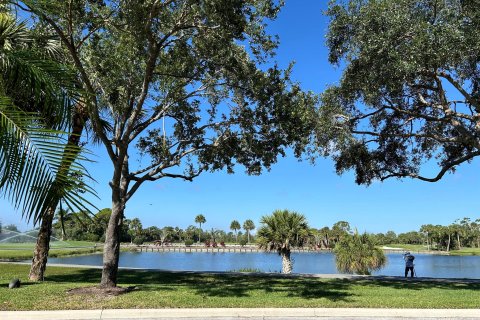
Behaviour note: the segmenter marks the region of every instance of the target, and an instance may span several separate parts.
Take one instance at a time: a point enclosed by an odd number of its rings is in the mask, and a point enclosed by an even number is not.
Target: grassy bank
[[[46,281],[42,283],[27,282],[28,265],[0,264],[0,310],[86,309],[113,308],[184,308],[217,307],[360,307],[393,308],[479,308],[480,284],[427,282],[407,280],[355,280],[304,278],[287,278],[280,276],[259,276],[226,274],[216,275],[119,270],[119,282],[121,286],[137,286],[138,289],[124,295],[103,297],[88,295],[71,295],[66,292],[70,289],[96,285],[99,281],[102,270],[59,267],[48,267],[46,275]],[[18,276],[23,283],[21,288],[13,290],[7,289],[8,281]]]
[[[49,257],[57,257],[87,254],[101,252],[103,245],[98,243],[95,249],[95,243],[83,241],[61,241],[51,243],[51,248],[49,252]],[[35,244],[33,243],[0,243],[0,260],[27,260],[32,258]]]
[[[427,251],[427,250],[426,246],[422,245],[397,244],[389,244],[384,246],[388,247],[395,248],[401,248],[403,252],[404,251],[421,252],[427,252],[432,253],[438,252],[442,254],[457,255],[480,255],[480,248],[470,248],[466,247],[459,250],[453,249],[455,250],[451,250],[447,253],[446,251],[441,251],[433,250]],[[383,246],[380,246],[380,248],[383,247]]]

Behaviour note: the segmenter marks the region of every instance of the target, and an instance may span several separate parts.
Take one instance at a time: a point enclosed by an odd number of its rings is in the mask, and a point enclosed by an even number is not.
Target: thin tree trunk
[[[201,223],[199,223],[199,236],[198,243],[202,242],[201,241],[201,231],[202,233],[201,227]]]
[[[286,251],[281,253],[282,261],[282,273],[284,274],[288,274],[292,273],[292,269],[293,269],[292,263],[290,255],[290,251]]]
[[[457,234],[457,238],[459,250],[463,249],[461,247],[460,236],[458,232]]]
[[[32,263],[29,275],[29,280],[34,281],[44,281],[44,274],[46,267],[49,250],[49,246],[52,229],[52,225],[54,214],[54,209],[50,208],[50,210],[42,219],[41,224],[37,238],[36,244],[33,255]]]
[[[449,233],[448,237],[447,250],[447,252],[449,252],[451,240],[451,237]]]
[[[55,210],[60,202],[60,198],[59,198],[51,203],[47,213],[42,218],[41,226],[38,235],[30,272],[29,279],[33,281],[39,281],[43,280],[46,267],[49,250],[49,245],[50,241],[52,224]],[[72,131],[69,136],[65,150],[74,146],[79,146],[79,142],[86,122],[88,118],[82,105],[77,104],[72,120]],[[72,155],[64,156],[57,175],[56,182],[60,174],[65,175],[70,169],[78,153],[74,158]]]

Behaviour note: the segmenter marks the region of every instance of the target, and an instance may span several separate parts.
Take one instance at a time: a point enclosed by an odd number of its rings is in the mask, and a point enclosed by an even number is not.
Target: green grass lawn
[[[49,257],[57,257],[101,252],[104,244],[97,244],[96,250],[94,247],[96,243],[83,241],[56,241],[51,243],[51,248],[49,252]],[[0,260],[27,260],[32,258],[35,243],[0,243]]]
[[[463,248],[460,250],[452,250],[448,253],[451,255],[480,255],[480,248]]]
[[[124,295],[103,297],[90,295],[71,295],[66,292],[70,289],[97,285],[100,279],[102,270],[61,267],[48,267],[46,275],[46,281],[42,283],[34,283],[27,281],[29,265],[0,264],[0,310],[90,309],[111,308],[169,308],[252,307],[348,307],[395,308],[480,308],[480,284],[427,282],[400,279],[396,280],[381,280],[359,279],[354,280],[305,278],[288,278],[280,276],[264,276],[225,274],[218,275],[119,270],[119,286],[137,286],[138,289]],[[9,281],[18,276],[22,282],[21,289],[7,289]]]
[[[401,248],[406,251],[410,251],[417,252],[427,251],[427,250],[426,246],[422,245],[397,244],[387,244],[389,245],[385,245],[386,247]],[[480,255],[480,248],[463,248],[460,250],[456,250],[454,249],[449,251],[448,254],[453,255]],[[446,253],[446,251],[442,251],[441,253]],[[434,252],[437,250],[430,250]],[[379,246],[380,248],[384,246],[382,246]]]

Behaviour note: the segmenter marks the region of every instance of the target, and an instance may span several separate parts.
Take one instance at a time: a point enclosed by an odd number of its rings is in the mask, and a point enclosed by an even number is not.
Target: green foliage
[[[144,238],[142,236],[138,236],[133,239],[133,243],[136,245],[142,245],[144,242]]]
[[[361,235],[356,232],[352,235],[348,235],[342,238],[335,246],[334,252],[337,269],[341,272],[368,275],[373,271],[381,269],[386,263],[386,258],[382,250],[375,247],[373,242],[369,235],[365,233]]]
[[[275,210],[272,214],[261,218],[261,225],[257,233],[257,243],[259,247],[268,251],[276,251],[280,253],[283,251],[289,251],[293,247],[301,247],[307,241],[310,234],[310,229],[306,220],[305,216],[293,211],[285,210]]]
[[[185,246],[189,246],[193,245],[194,241],[192,239],[188,239],[184,241],[185,245]]]
[[[236,231],[241,229],[240,223],[236,220],[233,220],[230,225],[230,229],[235,231],[236,233]]]
[[[480,94],[479,62],[480,40],[477,33],[480,25],[479,1],[382,0],[376,1],[350,0],[333,0],[330,4],[327,14],[331,20],[327,37],[327,43],[330,50],[329,61],[335,64],[345,66],[340,83],[329,88],[322,95],[322,122],[331,124],[335,134],[344,130],[339,136],[344,138],[331,140],[338,151],[334,156],[338,174],[353,169],[358,184],[369,184],[376,179],[411,177],[431,182],[438,181],[448,172],[453,172],[456,166],[468,162],[480,155],[480,146],[478,118],[480,114]],[[422,173],[423,165],[437,160],[438,170],[431,178]]]
[[[248,241],[246,237],[241,237],[239,241],[240,246],[242,246],[242,247],[246,245],[247,245]]]
[[[291,80],[291,67],[281,71],[272,59],[278,43],[276,38],[267,33],[267,23],[276,17],[283,3],[269,0],[247,1],[213,0],[204,1],[174,0],[167,3],[159,1],[123,1],[119,2],[81,1],[77,3],[24,0],[19,8],[25,8],[39,23],[48,25],[57,33],[66,49],[86,92],[87,104],[94,131],[104,145],[113,165],[112,194],[112,219],[121,221],[125,205],[144,182],[167,178],[179,178],[191,181],[204,172],[223,170],[233,174],[236,165],[242,165],[248,174],[259,174],[270,167],[291,147],[297,157],[315,152],[315,148],[309,149],[317,123],[316,107],[317,97],[309,92],[303,92],[298,84]],[[135,148],[144,156],[145,164],[132,170],[129,161],[129,152],[134,152]],[[106,239],[112,261],[104,263],[105,268],[117,268],[116,244]],[[120,223],[111,223],[109,234],[119,232]],[[114,285],[115,279],[104,280],[104,285]],[[114,276],[116,271],[103,273]]]
[[[200,225],[206,223],[206,218],[201,214],[200,214],[196,216],[195,219],[195,223],[199,223]]]
[[[77,161],[86,159],[79,155],[81,147],[65,144],[66,133],[58,130],[67,130],[71,125],[71,113],[72,105],[78,103],[79,94],[75,81],[75,76],[68,67],[58,62],[57,54],[60,49],[58,42],[50,36],[27,28],[25,23],[16,21],[10,14],[3,12],[0,15],[0,64],[1,68],[0,95],[0,195],[7,197],[16,209],[20,209],[24,217],[37,223],[46,211],[61,199],[70,207],[86,211],[91,204],[81,194],[85,192],[94,193],[92,189],[82,181],[81,177],[86,171]]]

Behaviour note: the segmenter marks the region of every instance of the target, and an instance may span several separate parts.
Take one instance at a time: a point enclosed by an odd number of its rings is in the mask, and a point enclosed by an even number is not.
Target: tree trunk
[[[199,223],[199,236],[198,243],[202,242],[201,241],[201,231],[202,233],[201,227],[201,223]]]
[[[42,218],[41,227],[37,236],[37,240],[29,276],[29,279],[33,281],[42,281],[44,277],[47,261],[49,249],[49,244],[52,231],[52,224],[55,210],[57,207],[61,199],[59,198],[51,203],[47,213]],[[72,146],[79,146],[79,142],[86,122],[88,118],[82,105],[78,104],[72,117],[72,131],[69,136],[65,149]],[[58,174],[64,174],[68,173],[75,159],[70,155],[68,155],[63,157]],[[62,230],[62,239],[63,237],[64,230]]]
[[[250,239],[249,230],[247,230],[247,243],[250,243]]]
[[[100,286],[106,288],[116,287],[117,283],[118,266],[120,250],[120,232],[123,219],[123,215],[124,207],[117,193],[112,192],[112,211],[107,228],[106,233],[103,255],[103,263],[102,276]]]
[[[457,232],[457,238],[459,250],[463,249],[461,247],[460,236]]]
[[[447,250],[447,252],[449,252],[451,240],[451,237],[449,233],[448,237]]]
[[[292,269],[293,269],[292,263],[290,255],[290,251],[286,251],[281,253],[282,261],[282,273],[284,274],[288,274],[292,273]]]
[[[29,275],[29,280],[34,281],[44,281],[44,274],[46,267],[49,250],[49,246],[52,229],[52,225],[54,214],[54,209],[50,208],[49,212],[43,216],[36,243],[33,256],[32,263]]]

